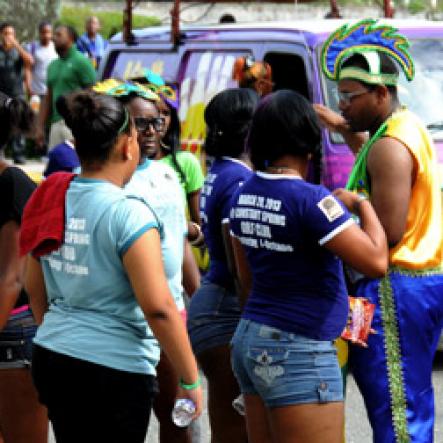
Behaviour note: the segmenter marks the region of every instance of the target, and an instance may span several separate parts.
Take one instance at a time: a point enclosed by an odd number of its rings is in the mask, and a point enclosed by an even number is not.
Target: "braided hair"
[[[163,101],[168,108],[171,118],[169,127],[162,140],[161,148],[162,152],[166,155],[171,155],[172,162],[174,169],[178,172],[179,178],[181,183],[186,183],[186,176],[179,163],[177,159],[177,152],[179,152],[181,148],[180,145],[180,123],[177,111],[174,107],[170,106],[166,101]]]
[[[259,100],[258,94],[253,89],[248,89],[237,88],[223,91],[212,98],[205,110],[204,116],[207,127],[207,132],[204,147],[207,154],[216,158],[226,156],[237,158],[241,156],[245,151],[245,140],[248,133],[252,117]]]
[[[0,150],[4,147],[11,137],[16,133],[29,133],[34,126],[35,122],[35,114],[25,100],[12,98],[0,91],[0,120],[2,123],[0,131]]]

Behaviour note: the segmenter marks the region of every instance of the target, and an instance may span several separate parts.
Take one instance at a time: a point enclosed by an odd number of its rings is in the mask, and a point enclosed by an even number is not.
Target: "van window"
[[[154,52],[144,51],[128,51],[130,52],[121,51],[116,55],[115,60],[112,56],[108,58],[111,64],[114,59],[112,67],[105,67],[105,77],[111,77],[125,79],[139,76],[145,67],[161,75],[166,81],[175,82],[176,80],[179,64],[177,61],[177,54],[158,51]],[[107,72],[106,68],[110,68],[111,72]]]
[[[264,60],[271,65],[274,85],[274,90],[285,89],[290,89],[299,93],[310,100],[305,64],[301,56],[294,54],[279,52],[269,52],[264,56]]]
[[[199,50],[195,51],[188,51],[182,59],[182,73],[180,95],[180,105],[179,118],[182,123],[181,138],[182,148],[199,155],[205,135],[206,127],[204,120],[204,109],[213,96],[219,92],[228,88],[238,87],[238,83],[232,80],[232,72],[235,59],[251,53],[247,50],[219,50]]]

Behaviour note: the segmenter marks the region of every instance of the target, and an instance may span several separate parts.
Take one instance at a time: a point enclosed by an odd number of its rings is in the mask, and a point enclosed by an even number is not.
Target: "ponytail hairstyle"
[[[232,79],[238,81],[240,87],[244,88],[253,87],[253,84],[258,80],[264,80],[272,83],[272,71],[271,67],[267,62],[261,61],[257,61],[250,55],[246,56],[242,56],[237,58],[234,63],[232,75]]]
[[[181,148],[180,143],[180,123],[178,115],[177,109],[169,104],[166,100],[163,100],[165,104],[168,108],[170,113],[171,118],[169,127],[162,140],[161,141],[161,149],[166,155],[171,154],[172,163],[174,168],[178,173],[181,183],[186,183],[186,176],[184,172],[180,166],[177,159],[177,152],[179,152]]]
[[[3,93],[0,92],[0,121],[2,122],[0,132],[0,150],[4,147],[14,133],[29,133],[35,124],[35,114],[27,103],[21,99],[12,98]]]
[[[257,170],[264,170],[271,163],[285,155],[291,155],[306,158],[310,153],[312,156],[314,181],[319,184],[321,175],[321,131],[317,116],[312,106],[305,97],[295,91],[285,90],[280,90],[265,97],[259,104],[253,117],[247,143],[252,163]]]
[[[254,90],[250,89],[237,88],[222,91],[213,97],[205,109],[204,117],[207,125],[207,132],[204,147],[207,154],[216,158],[226,156],[237,158],[241,156],[245,151],[245,142],[250,126],[253,114],[259,100],[259,96]]]
[[[107,161],[118,139],[121,134],[131,134],[132,122],[126,109],[123,104],[113,97],[96,93],[89,90],[82,90],[60,97],[56,103],[57,110],[71,130],[75,139],[76,150],[82,165],[102,164]]]

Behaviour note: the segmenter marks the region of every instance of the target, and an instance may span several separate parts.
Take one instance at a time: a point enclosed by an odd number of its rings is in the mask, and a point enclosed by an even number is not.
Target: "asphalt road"
[[[346,409],[346,443],[372,443],[372,432],[366,414],[362,398],[351,375],[349,376],[347,386]],[[436,420],[435,419],[434,442],[443,442],[443,352],[439,352],[435,360],[433,375],[433,380],[435,392]],[[205,413],[201,420],[201,439],[199,443],[210,443],[210,436],[207,413]],[[146,443],[158,443],[157,434],[158,430],[156,421],[152,419]]]
[[[346,407],[346,443],[372,443],[372,433],[367,419],[365,410],[361,396],[351,376],[348,376]],[[435,393],[436,418],[435,422],[434,437],[434,442],[443,442],[443,351],[437,355],[434,366],[433,378]],[[210,443],[210,434],[207,411],[205,411],[200,421],[200,427],[201,437],[199,443]],[[145,443],[158,443],[158,424],[153,416]],[[56,443],[51,434],[48,443]]]
[[[346,402],[346,443],[372,443],[372,432],[366,414],[362,398],[358,390],[352,377],[348,377],[347,395]],[[439,352],[436,357],[434,365],[433,376],[436,415],[434,431],[434,442],[443,442],[443,353]]]

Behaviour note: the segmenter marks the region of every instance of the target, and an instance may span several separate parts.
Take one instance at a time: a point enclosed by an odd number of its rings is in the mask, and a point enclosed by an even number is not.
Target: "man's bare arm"
[[[32,67],[34,63],[34,59],[32,55],[23,48],[18,41],[14,38],[11,38],[12,42],[14,47],[15,47],[23,61],[25,67],[30,68]]]
[[[45,130],[46,124],[52,112],[52,92],[51,88],[48,88],[47,93],[42,101],[40,105],[40,109],[38,118],[38,122],[35,135],[35,141],[38,146],[43,146],[45,139]]]
[[[377,141],[371,149],[368,156],[367,167],[371,182],[371,202],[377,214],[386,233],[388,241],[390,247],[393,247],[401,241],[405,231],[413,181],[414,169],[414,163],[413,158],[407,147],[397,140],[389,137],[384,137]]]

